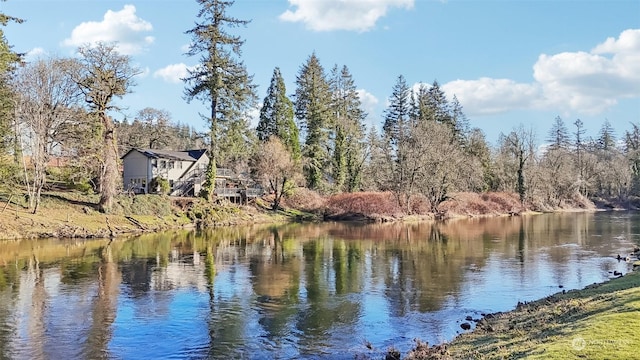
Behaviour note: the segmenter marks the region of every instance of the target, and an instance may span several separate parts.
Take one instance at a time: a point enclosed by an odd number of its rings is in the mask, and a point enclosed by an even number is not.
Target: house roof
[[[123,158],[133,151],[137,151],[149,158],[158,159],[178,160],[185,161],[196,161],[202,157],[206,153],[206,149],[202,149],[179,151],[162,150],[152,149],[132,149],[123,156],[121,157]]]

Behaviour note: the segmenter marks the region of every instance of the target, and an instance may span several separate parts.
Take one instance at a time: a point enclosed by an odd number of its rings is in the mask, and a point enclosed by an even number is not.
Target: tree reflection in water
[[[357,224],[335,223],[215,229],[207,232],[181,231],[114,240],[27,240],[0,243],[0,352],[10,358],[120,358],[181,356],[193,358],[262,357],[310,357],[328,353],[371,353],[367,343],[377,351],[392,345],[408,349],[415,337],[432,342],[450,339],[459,329],[456,322],[473,312],[509,310],[515,302],[545,296],[558,290],[559,283],[566,288],[579,287],[606,279],[613,270],[624,271],[623,266],[610,256],[640,243],[639,215],[630,213],[584,213],[460,220],[434,223],[394,224]]]

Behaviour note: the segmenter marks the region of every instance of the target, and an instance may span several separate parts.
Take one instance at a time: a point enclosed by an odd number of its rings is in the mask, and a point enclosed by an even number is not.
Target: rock
[[[464,330],[470,330],[471,328],[471,324],[467,323],[469,322],[465,322],[460,325],[460,327]]]
[[[472,316],[468,316],[464,319],[467,321],[472,321],[473,320]]]

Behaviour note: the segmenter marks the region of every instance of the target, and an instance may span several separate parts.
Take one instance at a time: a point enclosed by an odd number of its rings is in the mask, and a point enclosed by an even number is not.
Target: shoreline
[[[585,358],[593,359],[608,358],[620,358],[624,359],[639,358],[638,354],[640,323],[640,260],[636,260],[628,273],[602,282],[592,284],[580,289],[559,292],[531,302],[519,303],[512,310],[487,314],[480,319],[474,320],[476,327],[458,335],[451,341],[431,346],[416,340],[416,346],[402,358],[408,360],[433,359],[449,360],[456,359],[484,359],[529,358],[552,359]],[[636,252],[634,256],[640,258],[640,252]]]
[[[297,210],[294,206],[273,212],[262,199],[251,205],[221,204],[207,203],[197,198],[174,198],[158,195],[138,195],[134,197],[121,196],[118,200],[119,210],[113,213],[105,214],[96,210],[92,198],[74,193],[51,193],[37,214],[33,214],[29,209],[22,205],[6,202],[0,206],[0,240],[11,240],[45,238],[111,238],[171,230],[259,224],[278,224],[290,222],[317,222],[327,221],[380,223],[391,222],[410,223],[426,221],[442,221],[464,219],[518,216],[529,216],[547,213],[570,213],[608,211],[635,211],[631,209],[605,207],[581,207],[556,209],[552,211],[535,211],[525,208],[494,207],[490,212],[473,212],[473,204],[462,202],[440,214],[429,213],[408,215],[367,213],[362,211],[346,211],[330,214],[323,207],[304,210]]]

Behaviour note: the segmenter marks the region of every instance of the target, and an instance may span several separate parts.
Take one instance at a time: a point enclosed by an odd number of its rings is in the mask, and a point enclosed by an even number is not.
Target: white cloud
[[[183,63],[177,64],[172,64],[165,67],[154,72],[154,78],[161,78],[165,81],[171,83],[181,83],[183,78],[188,77],[188,71],[189,67]]]
[[[476,80],[456,80],[443,85],[443,89],[450,98],[455,94],[464,106],[467,113],[479,115],[503,112],[513,109],[551,109],[565,111],[574,111],[587,114],[596,114],[616,104],[620,98],[640,97],[640,29],[630,29],[621,33],[618,39],[610,38],[594,47],[590,52],[565,52],[553,55],[541,54],[533,67],[533,83],[517,83],[512,80],[483,78]]]
[[[533,108],[535,101],[541,97],[541,88],[535,84],[525,84],[517,83],[512,80],[504,79],[481,78],[477,80],[455,80],[442,85],[442,89],[450,99],[455,94],[463,106],[466,114],[471,115],[484,115],[500,113],[510,110],[517,109]]]
[[[289,0],[290,6],[297,8],[294,10],[288,10],[280,15],[280,19],[284,21],[305,23],[307,27],[315,31],[352,30],[363,32],[372,29],[380,18],[386,15],[388,9],[394,7],[410,9],[413,7],[415,0]]]
[[[140,18],[136,14],[136,8],[132,5],[125,5],[122,10],[118,11],[108,10],[105,14],[102,21],[98,22],[92,21],[84,22],[75,27],[72,32],[70,38],[65,39],[62,44],[65,46],[76,47],[86,44],[94,44],[98,42],[116,43],[118,51],[123,54],[129,55],[138,53],[142,51],[148,46],[153,43],[154,38],[145,34],[153,30],[152,24]]]
[[[358,89],[357,91],[361,104],[361,108],[367,113],[367,117],[365,118],[365,122],[368,128],[375,127],[379,120],[377,117],[377,113],[376,109],[379,103],[379,100],[375,96],[364,89]]]
[[[44,49],[40,47],[36,47],[28,51],[25,55],[25,59],[27,62],[38,59],[47,55],[47,53]]]
[[[379,102],[379,100],[372,94],[368,92],[364,89],[359,89],[356,91],[359,97],[362,107],[364,111],[370,114],[374,113],[375,109]]]

